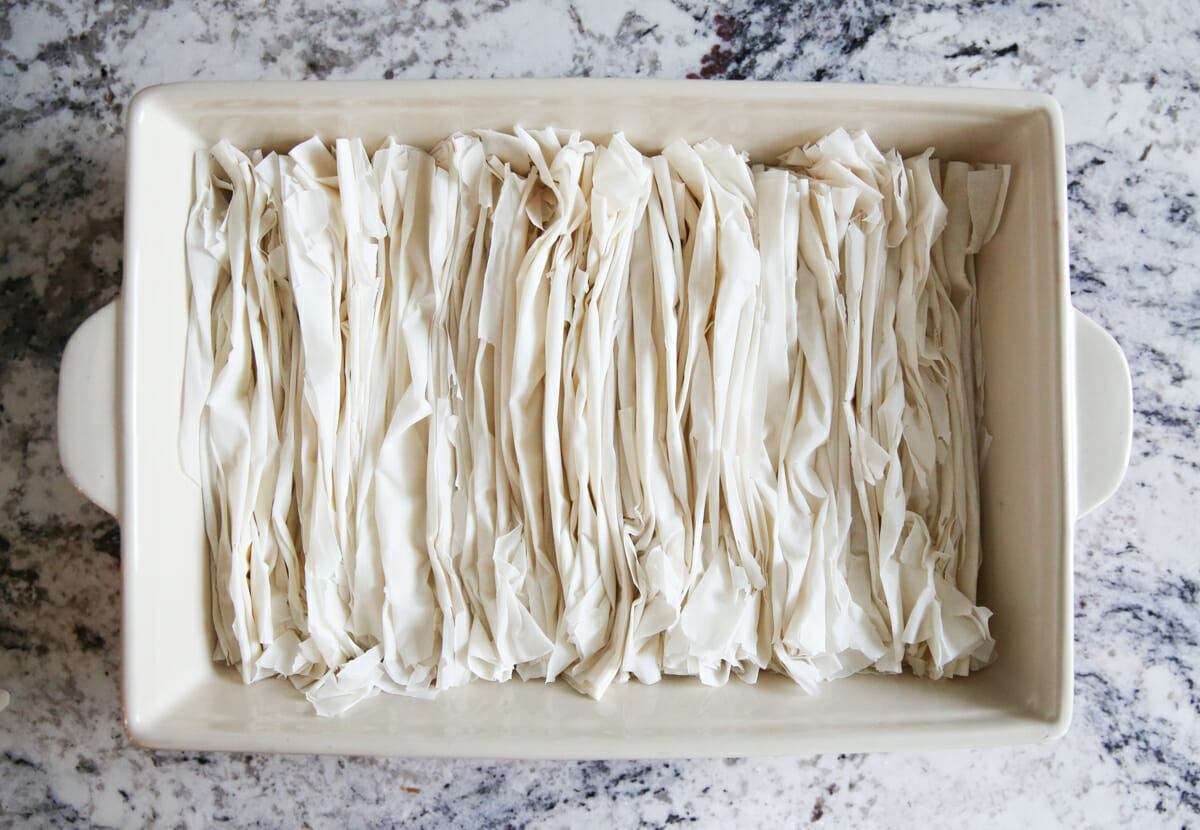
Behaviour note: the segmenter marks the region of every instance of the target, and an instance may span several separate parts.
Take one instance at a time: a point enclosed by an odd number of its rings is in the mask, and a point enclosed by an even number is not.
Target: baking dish
[[[1074,520],[1112,494],[1128,462],[1132,416],[1128,368],[1116,341],[1069,305],[1065,163],[1060,110],[1048,96],[1018,92],[853,85],[663,81],[519,81],[179,84],[144,89],[128,107],[125,281],[120,299],[85,321],[66,347],[60,381],[59,432],[63,467],[86,495],[122,521],[123,687],[126,731],[136,744],[157,748],[487,757],[625,757],[716,756],[968,746],[1032,742],[1059,736],[1069,725],[1072,694],[1072,539]],[[673,138],[725,140],[764,160],[840,126],[866,129],[878,144],[913,154],[932,144],[943,157],[1014,165],[1005,220],[980,259],[980,306],[986,359],[986,424],[995,438],[981,479],[984,555],[979,601],[991,609],[999,656],[992,666],[964,680],[936,682],[905,676],[852,676],[810,697],[780,676],[714,690],[689,679],[617,687],[597,703],[560,685],[478,683],[429,701],[381,695],[332,720],[316,717],[303,697],[281,679],[243,686],[234,671],[214,662],[200,492],[181,470],[176,445],[187,311],[183,234],[191,193],[191,154],[223,137],[243,146],[285,149],[311,135],[362,137],[370,146],[388,136],[427,147],[456,129],[567,125],[599,139],[619,130],[644,151],[654,151]]]

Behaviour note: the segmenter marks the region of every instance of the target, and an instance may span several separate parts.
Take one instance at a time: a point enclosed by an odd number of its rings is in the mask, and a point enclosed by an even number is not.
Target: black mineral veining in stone
[[[103,650],[106,645],[105,639],[86,625],[80,623],[75,625],[74,630],[76,641],[80,648],[85,652],[93,652]]]
[[[805,54],[806,49],[848,57],[862,50],[877,33],[891,22],[894,4],[871,1],[853,4],[853,9],[816,2],[786,2],[782,0],[752,0],[753,2],[732,4],[708,21],[718,41],[701,59],[701,65],[688,78],[716,78],[731,79],[770,78],[783,65],[792,63]],[[831,74],[829,67],[823,67],[817,81]]]

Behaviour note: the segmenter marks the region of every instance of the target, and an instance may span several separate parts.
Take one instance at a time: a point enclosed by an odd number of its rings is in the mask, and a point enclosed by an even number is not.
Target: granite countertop
[[[0,595],[0,684],[13,698],[0,717],[0,824],[81,822],[102,825],[249,823],[512,827],[614,824],[725,823],[958,825],[969,816],[997,826],[1193,825],[1200,821],[1200,561],[1192,527],[1200,485],[1200,106],[1200,3],[1148,4],[1134,12],[1114,0],[935,4],[857,0],[838,12],[818,3],[645,1],[628,13],[617,4],[452,1],[356,6],[324,1],[211,4],[43,1],[0,8]],[[1073,302],[1114,334],[1130,358],[1136,409],[1132,462],[1117,496],[1077,524],[1075,721],[1066,738],[1046,745],[983,751],[708,761],[552,763],[399,760],[150,752],[133,749],[122,734],[119,689],[119,528],[75,491],[60,471],[54,428],[58,363],[71,330],[118,293],[122,258],[123,108],[137,88],[182,79],[489,77],[566,75],[747,78],[963,85],[1038,90],[1055,94],[1066,113]]]

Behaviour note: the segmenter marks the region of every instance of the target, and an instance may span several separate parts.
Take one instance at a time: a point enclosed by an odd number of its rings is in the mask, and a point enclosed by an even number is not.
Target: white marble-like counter
[[[454,2],[349,4],[287,0],[209,4],[46,1],[0,9],[0,632],[0,686],[13,692],[11,705],[0,714],[0,824],[188,825],[355,826],[718,826],[737,818],[752,826],[838,825],[957,826],[1187,826],[1200,822],[1200,556],[1194,528],[1200,478],[1200,7],[1194,0],[1127,8],[1114,0],[940,4],[855,2],[844,12],[825,4],[754,1],[718,4],[648,0],[629,12],[616,3]],[[1114,334],[1127,352],[1133,375],[1136,413],[1132,467],[1120,492],[1077,526],[1076,716],[1068,737],[1049,745],[984,751],[712,761],[547,763],[316,758],[146,752],[131,748],[121,732],[119,689],[119,530],[73,490],[59,469],[54,429],[57,368],[66,337],[88,314],[116,295],[121,276],[124,105],[142,85],[185,79],[567,76],[689,76],[837,80],[1022,88],[1051,92],[1063,105],[1067,127],[1074,302]]]

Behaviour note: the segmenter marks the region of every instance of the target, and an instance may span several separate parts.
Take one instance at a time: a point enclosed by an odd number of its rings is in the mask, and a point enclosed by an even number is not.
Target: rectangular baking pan
[[[59,425],[63,466],[84,492],[122,522],[123,688],[126,731],[136,744],[157,748],[401,755],[541,758],[715,756],[976,746],[1041,741],[1062,734],[1070,722],[1072,692],[1072,534],[1075,519],[1113,492],[1127,464],[1131,415],[1128,368],[1114,340],[1069,305],[1064,147],[1060,110],[1048,96],[1020,92],[855,85],[673,81],[516,80],[504,81],[177,84],[150,88],[136,95],[128,110],[125,278],[120,300],[88,319],[68,344],[61,375]],[[370,147],[388,136],[426,147],[455,130],[519,125],[572,127],[600,140],[619,130],[643,151],[655,151],[677,135],[693,141],[715,136],[764,161],[838,127],[866,129],[879,146],[914,154],[934,145],[941,157],[1013,165],[1005,219],[978,261],[983,342],[987,359],[986,424],[995,438],[982,476],[983,556],[979,601],[992,609],[997,662],[967,679],[938,682],[907,676],[857,676],[835,682],[811,697],[780,676],[708,689],[690,678],[615,687],[598,703],[556,683],[477,684],[428,700],[380,695],[337,719],[317,718],[301,695],[280,679],[244,686],[233,671],[214,661],[201,493],[181,469],[176,445],[188,304],[183,232],[192,193],[192,154],[224,137],[241,146],[285,149],[308,137],[361,136]]]

